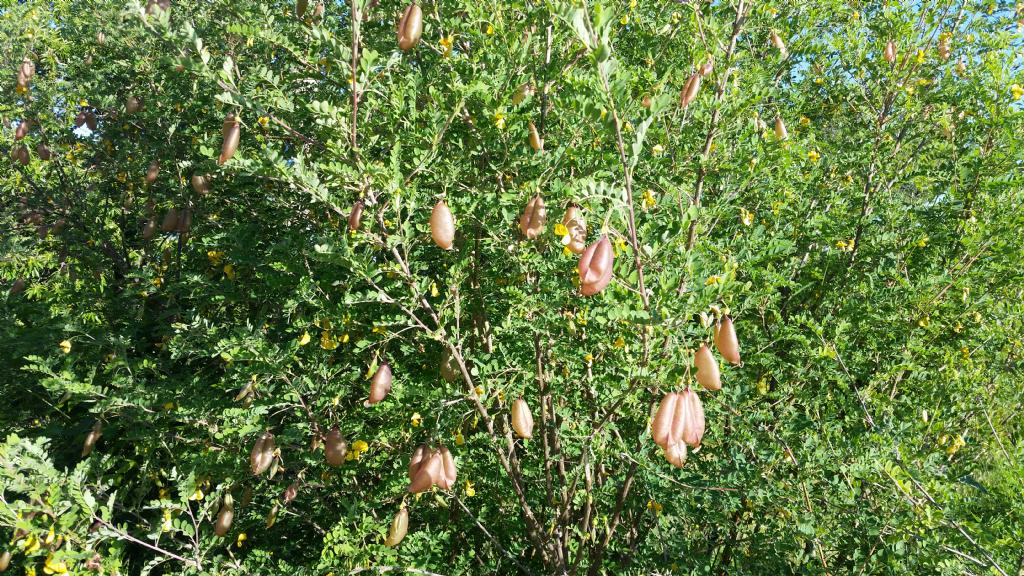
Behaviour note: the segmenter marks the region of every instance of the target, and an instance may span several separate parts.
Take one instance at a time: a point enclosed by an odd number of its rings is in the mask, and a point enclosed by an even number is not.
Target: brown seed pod
[[[170,0],[148,0],[145,10],[146,14],[148,15],[156,13],[160,11],[170,11]]]
[[[35,65],[33,61],[26,56],[17,70],[17,75],[16,82],[18,87],[25,88],[27,89],[31,83],[35,73]]]
[[[102,430],[103,426],[101,421],[97,420],[83,442],[81,457],[84,458],[90,455],[99,439],[102,435]]]
[[[433,209],[430,220],[431,234],[434,241],[441,248],[447,250],[452,248],[454,242],[455,230],[455,225],[453,216],[448,206],[444,200],[439,200]]]
[[[319,2],[315,5],[312,16],[313,20],[317,20],[317,21],[321,20],[325,12],[325,5],[323,2]]]
[[[532,438],[532,432],[534,425],[533,418],[529,407],[525,400],[520,397],[514,401],[511,411],[512,426],[517,435],[522,438]]]
[[[772,30],[770,33],[770,40],[772,45],[779,51],[783,58],[788,57],[788,52],[786,47],[783,41],[776,31]]]
[[[444,348],[440,365],[440,373],[443,379],[447,382],[456,382],[461,376],[461,372],[455,359],[448,348]]]
[[[741,361],[738,340],[732,320],[728,315],[724,315],[714,329],[714,338],[715,346],[721,356],[727,361],[734,365],[739,365]]]
[[[586,247],[586,231],[587,233],[586,221],[579,208],[574,204],[570,204],[567,208],[562,220],[562,225],[566,228],[569,233],[569,241],[567,246],[571,252],[578,255],[582,254]]]
[[[373,405],[383,400],[392,389],[392,372],[387,362],[381,364],[373,376],[371,382],[369,396],[364,405],[367,406]]]
[[[399,48],[403,51],[408,51],[417,46],[420,40],[423,30],[423,14],[421,9],[416,3],[411,3],[405,10],[398,22],[397,29],[398,42]]]
[[[201,196],[206,195],[209,191],[210,176],[208,175],[193,174],[190,179],[190,183],[192,188],[195,193]]]
[[[942,61],[945,61],[949,59],[951,54],[951,49],[948,35],[941,35],[938,44],[937,48],[939,56]]]
[[[12,284],[9,290],[9,295],[13,296],[19,294],[24,291],[26,285],[26,281],[22,278],[16,278]]]
[[[179,211],[175,231],[181,234],[185,234],[189,233],[192,225],[193,213],[192,209],[189,206]]]
[[[10,153],[12,159],[20,163],[24,166],[29,164],[30,160],[30,156],[27,148],[23,145],[19,145],[12,147]]]
[[[295,13],[298,18],[303,18],[308,7],[308,0],[299,0],[296,2]]]
[[[37,155],[41,160],[46,161],[50,160],[52,154],[49,148],[43,143],[39,143],[36,148]]]
[[[411,458],[408,470],[408,475],[411,482],[416,478],[419,470],[425,462],[432,454],[431,449],[426,444],[422,444],[416,448]]]
[[[697,369],[696,379],[701,386],[708,390],[713,391],[721,389],[721,385],[720,374],[717,362],[712,353],[706,344],[702,344],[695,354],[694,363]]]
[[[534,151],[543,151],[543,146],[544,142],[532,120],[528,125],[529,139],[529,144]]]
[[[699,92],[701,85],[701,74],[697,72],[691,75],[686,82],[680,94],[680,106],[684,108],[688,107],[696,98]]]
[[[106,37],[104,32],[101,31],[97,33],[96,37],[96,41],[98,45],[105,45],[106,41]]]
[[[151,218],[146,222],[143,228],[142,233],[142,238],[147,241],[152,239],[156,233],[156,223],[155,219]]]
[[[153,160],[149,165],[146,171],[145,176],[145,181],[147,185],[152,185],[157,179],[159,175],[160,169],[160,164],[159,160]]]
[[[214,525],[214,531],[216,535],[222,537],[226,535],[230,529],[233,521],[233,502],[232,498],[229,494],[225,496],[223,504],[221,506]]]
[[[336,425],[327,435],[324,442],[326,459],[329,465],[333,467],[341,466],[345,461],[348,451],[348,444]]]
[[[886,61],[891,64],[895,63],[897,56],[896,49],[896,45],[894,41],[890,40],[886,44],[883,51],[883,56]]]
[[[165,214],[161,226],[161,230],[166,233],[173,232],[176,230],[178,221],[178,212],[176,208],[172,207]]]
[[[663,453],[667,461],[677,467],[683,467],[686,461],[687,455],[687,445],[682,442],[678,442],[663,449]]]
[[[125,106],[125,110],[127,114],[134,114],[138,112],[142,109],[142,103],[141,99],[136,96],[132,95],[127,98]]]
[[[250,466],[253,475],[261,475],[269,469],[274,459],[275,443],[273,434],[265,431],[255,443],[250,456]]]
[[[511,101],[513,106],[516,106],[520,104],[528,97],[532,95],[534,90],[532,85],[528,82],[519,86],[513,95]]]
[[[673,437],[674,422],[677,414],[677,404],[679,400],[679,393],[669,392],[664,396],[652,421],[651,428],[652,436],[656,444],[665,449],[671,444],[678,442],[679,439]]]
[[[390,547],[396,547],[404,538],[408,532],[409,514],[408,510],[404,505],[395,515],[391,523],[388,535],[385,541],[385,546]]]
[[[364,208],[364,204],[361,200],[357,200],[352,207],[348,219],[348,224],[350,231],[356,231],[360,228],[362,216]]]
[[[95,131],[98,125],[96,116],[93,111],[87,111],[85,114],[85,123],[90,131]]]
[[[27,136],[32,126],[32,120],[26,118],[21,121],[17,127],[14,134],[14,140],[21,140]]]
[[[522,234],[529,240],[534,240],[543,233],[546,221],[546,208],[541,196],[537,194],[529,200],[520,218],[519,227]]]
[[[436,454],[440,458],[442,465],[441,473],[437,476],[436,483],[441,490],[451,490],[455,485],[457,477],[457,472],[455,463],[452,454],[445,446],[441,445]]]
[[[240,139],[240,122],[235,114],[229,113],[224,120],[222,130],[222,146],[221,153],[218,159],[218,164],[222,165],[228,162],[234,155],[238,147]]]
[[[614,260],[614,254],[611,244],[606,235],[602,235],[598,240],[586,248],[580,258],[578,266],[581,293],[585,296],[595,295],[603,290],[609,283],[611,279]]]
[[[788,139],[788,132],[784,123],[781,117],[777,117],[775,121],[774,128],[774,132],[778,140],[782,141]]]
[[[430,451],[429,454],[424,454],[414,472],[412,462],[410,464],[410,471],[412,471],[412,479],[408,488],[408,492],[415,493],[424,492],[434,485],[443,472],[442,458],[439,452]]]
[[[714,59],[710,56],[709,59],[699,68],[698,72],[702,77],[707,76],[713,71],[714,65]]]
[[[641,99],[641,106],[646,109],[648,109],[651,107],[652,101],[650,94],[644,94]]]
[[[288,486],[283,493],[281,499],[284,504],[288,504],[293,501],[297,497],[299,486],[297,482],[294,482]]]
[[[696,391],[688,387],[678,395],[677,410],[681,410],[682,415],[681,419],[683,424],[679,440],[693,448],[699,447],[705,431],[705,417],[702,404]]]
[[[76,116],[74,120],[74,123],[77,129],[85,125],[86,121],[87,112],[85,110],[81,110]]]
[[[0,556],[0,572],[3,572],[7,570],[11,562],[12,556],[10,551],[5,550]]]

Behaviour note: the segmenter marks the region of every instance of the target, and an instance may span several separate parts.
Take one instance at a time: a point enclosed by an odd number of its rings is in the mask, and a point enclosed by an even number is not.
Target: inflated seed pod
[[[6,571],[9,567],[12,557],[11,552],[7,550],[0,554],[0,572]]]
[[[950,46],[949,37],[944,34],[940,36],[937,48],[939,56],[942,61],[948,60],[951,54],[951,50]]]
[[[887,42],[883,51],[883,56],[886,61],[891,64],[895,63],[897,56],[896,45],[894,41],[891,40]]]
[[[513,95],[511,101],[513,106],[516,106],[520,104],[528,97],[533,94],[533,85],[527,82],[519,86]]]
[[[136,96],[132,95],[127,98],[125,105],[125,112],[128,114],[134,114],[138,112],[142,109],[142,103],[141,99]]]
[[[580,258],[578,266],[581,293],[585,296],[590,296],[601,292],[609,283],[612,277],[614,255],[612,246],[606,235],[602,235],[598,240],[586,248]]]
[[[777,117],[775,121],[774,128],[774,132],[778,140],[784,140],[788,139],[788,132],[786,127],[781,117]]]
[[[274,459],[275,443],[273,434],[269,432],[265,432],[256,442],[252,450],[250,460],[251,470],[253,475],[261,475],[269,469]]]
[[[147,241],[152,239],[156,233],[157,227],[155,219],[150,218],[143,227],[142,232],[142,238]]]
[[[699,447],[705,431],[705,417],[702,403],[696,391],[688,387],[679,394],[678,407],[682,408],[682,418],[683,422],[681,438],[677,439],[694,448]]]
[[[23,145],[19,144],[19,145],[12,147],[10,152],[11,158],[24,166],[29,164],[30,160],[30,156],[27,148]]]
[[[687,455],[687,445],[682,442],[678,442],[663,449],[663,454],[667,461],[677,467],[683,467],[686,461]]]
[[[181,234],[185,234],[189,233],[192,225],[193,212],[191,207],[186,207],[179,211],[176,231]]]
[[[341,466],[345,461],[348,451],[348,444],[337,425],[327,435],[324,441],[325,457],[329,465],[333,467]]]
[[[297,497],[299,486],[298,482],[293,482],[286,488],[282,494],[281,499],[284,504],[288,504],[293,501]]]
[[[149,165],[145,174],[145,182],[151,186],[157,179],[159,175],[160,169],[160,164],[159,160],[153,160]]]
[[[429,454],[425,455],[413,473],[411,481],[408,490],[411,493],[416,493],[423,492],[430,489],[437,481],[443,473],[443,469],[442,458],[439,452],[431,451]]]
[[[157,13],[161,11],[170,11],[170,0],[148,0],[145,11],[149,15]]]
[[[709,57],[709,58],[699,69],[699,73],[702,77],[707,76],[713,71],[714,65],[714,59]]]
[[[28,134],[32,126],[32,120],[26,118],[21,121],[17,127],[14,134],[14,138],[16,141],[25,138]]]
[[[678,441],[678,438],[673,438],[673,424],[675,420],[677,411],[676,406],[679,400],[679,394],[674,392],[670,392],[665,394],[652,421],[651,428],[652,436],[656,444],[665,449],[670,445]]]
[[[538,130],[533,122],[531,121],[528,126],[529,144],[534,151],[543,151],[544,142],[540,135]]]
[[[102,430],[103,426],[101,421],[97,420],[83,442],[81,457],[84,458],[90,455],[99,439],[102,435]]]
[[[77,129],[85,125],[86,121],[87,112],[85,110],[81,110],[76,116],[74,120],[74,123]]]
[[[348,218],[348,224],[350,231],[356,231],[360,229],[364,205],[363,201],[357,200],[353,205]]]
[[[226,494],[221,506],[214,525],[214,531],[217,536],[224,537],[228,532],[232,524],[234,515],[233,500],[230,494]]]
[[[90,131],[95,131],[98,125],[96,116],[94,111],[87,111],[85,115],[85,123]]]
[[[443,379],[448,382],[456,382],[461,376],[461,372],[456,361],[448,348],[443,350],[440,366],[440,373]]]
[[[419,42],[422,35],[423,27],[423,14],[421,9],[416,3],[411,3],[405,10],[399,20],[397,27],[398,47],[403,51],[408,51],[415,47]]]
[[[31,83],[35,73],[35,66],[33,61],[26,56],[18,68],[16,82],[17,86],[24,89],[27,89]]]
[[[741,363],[740,351],[738,341],[733,322],[728,315],[724,315],[714,329],[714,340],[716,348],[721,356],[727,361],[732,364],[737,365]]]
[[[367,406],[373,405],[384,399],[391,390],[392,386],[392,372],[387,362],[381,364],[373,376],[371,382],[369,396],[365,404]]]
[[[210,175],[193,174],[191,177],[190,182],[192,188],[195,193],[202,196],[209,192]]]
[[[696,98],[699,92],[701,85],[701,80],[702,76],[699,72],[695,72],[687,80],[680,94],[680,106],[684,108],[688,107]]]
[[[9,295],[13,296],[19,294],[24,291],[26,285],[26,281],[22,278],[16,278],[12,284],[9,290]]]
[[[37,155],[41,160],[46,161],[50,160],[52,154],[50,149],[44,143],[39,143],[36,148]]]
[[[457,476],[457,471],[453,456],[445,446],[441,445],[436,453],[440,458],[442,466],[441,471],[436,480],[438,487],[444,490],[449,490],[455,487]]]
[[[586,248],[586,221],[579,208],[574,204],[570,204],[567,208],[562,220],[562,223],[569,233],[569,241],[567,246],[572,253],[579,255],[583,253]]]
[[[532,432],[534,425],[533,418],[529,407],[525,400],[520,397],[513,402],[511,413],[512,426],[517,435],[522,438],[532,438]]]
[[[430,220],[431,235],[434,242],[443,249],[447,250],[452,248],[454,242],[455,230],[455,225],[453,216],[448,206],[444,200],[439,200],[433,209]]]
[[[770,33],[770,39],[771,43],[775,48],[779,50],[780,54],[785,58],[788,54],[787,49],[783,41],[776,31],[772,30]]]
[[[430,457],[432,453],[429,447],[425,444],[421,444],[416,449],[411,457],[408,472],[409,480],[413,482],[421,466],[425,463],[426,459]]]
[[[643,94],[641,101],[641,106],[646,109],[650,108],[652,104],[652,99],[650,94]]]
[[[231,159],[237,150],[240,139],[240,122],[235,114],[229,113],[224,120],[222,130],[222,146],[221,153],[218,159],[218,164],[223,165]]]
[[[308,7],[308,0],[298,0],[296,3],[295,13],[298,18],[303,18]]]
[[[519,225],[520,230],[524,237],[530,240],[535,239],[543,233],[546,221],[546,208],[543,199],[538,193],[529,200],[520,218]]]
[[[403,505],[401,509],[397,512],[392,521],[390,526],[388,535],[385,541],[385,546],[390,547],[396,547],[404,538],[408,532],[409,514],[408,509]]]
[[[713,391],[721,389],[720,373],[717,362],[712,353],[706,344],[702,344],[695,354],[694,363],[697,369],[696,379],[701,386],[708,390]]]
[[[161,230],[164,232],[173,232],[176,230],[178,221],[178,212],[176,208],[172,207],[165,213],[161,226]]]

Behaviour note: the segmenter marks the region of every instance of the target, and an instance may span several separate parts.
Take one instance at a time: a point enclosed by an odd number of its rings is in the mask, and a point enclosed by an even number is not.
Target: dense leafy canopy
[[[1016,574],[1024,560],[1024,425],[1021,421],[1024,222],[1021,8],[1005,0],[757,2],[422,2],[423,38],[396,23],[408,6],[392,0],[341,2],[6,0],[0,5],[0,153],[0,398],[0,549],[29,574],[335,574],[414,569],[424,573],[756,574],[809,573]],[[707,431],[682,468],[671,466],[651,437],[650,417],[664,395],[692,386],[704,405]],[[733,366],[717,355],[723,388],[707,392],[695,382],[694,354],[726,312],[735,320],[743,362]],[[410,473],[410,456],[423,443],[450,451],[458,474],[439,457],[437,477]],[[439,202],[455,217],[454,247],[444,251],[432,238],[430,218]],[[532,415],[528,441],[512,432],[512,405],[521,397]],[[605,235],[615,261],[606,277],[602,247],[577,255]],[[221,154],[234,118],[241,133],[236,153]],[[410,495],[410,474],[427,483]],[[515,429],[528,430],[519,404]]]

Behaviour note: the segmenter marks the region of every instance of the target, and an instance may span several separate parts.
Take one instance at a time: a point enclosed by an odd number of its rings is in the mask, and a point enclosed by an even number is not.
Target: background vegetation
[[[362,572],[588,574],[1017,574],[1024,565],[1024,439],[1021,418],[1024,224],[1021,7],[1005,0],[640,2],[425,2],[423,40],[411,51],[398,50],[395,23],[405,6],[393,0],[311,3],[300,17],[292,2],[171,0],[168,10],[109,0],[4,0],[0,5],[0,153],[0,399],[0,535],[14,574],[342,574]],[[745,362],[722,366],[723,390],[700,393],[708,419],[703,445],[680,470],[667,463],[648,432],[650,413],[663,394],[692,384],[692,351],[711,335],[708,319],[728,310],[735,320]],[[580,296],[574,255],[563,249],[560,221],[569,202],[582,207],[590,243],[607,233],[615,248],[614,280],[596,297]],[[406,468],[413,449],[423,441],[448,445],[459,468],[455,489],[408,495]],[[429,238],[430,208],[444,198],[458,223],[454,250],[442,251]],[[537,240],[523,241],[516,223],[527,201],[539,192],[548,206],[548,225]],[[531,441],[514,438],[508,423],[510,403],[522,395],[538,423]],[[266,430],[280,451],[269,474],[251,475],[249,450]],[[364,407],[370,375],[386,360],[394,372],[394,389],[382,403]],[[241,119],[241,142],[233,159],[219,165],[223,120],[232,112]],[[328,466],[319,439],[336,425],[349,443],[347,463]],[[172,207],[192,215],[189,230],[141,234]],[[410,511],[409,535],[394,549],[383,544],[392,517],[404,504]],[[695,69],[714,62],[692,104],[681,108],[678,96]],[[224,538],[214,534],[213,520],[231,494],[235,520]],[[357,200],[366,204],[360,231],[349,232],[348,215]],[[102,436],[85,458],[82,443],[99,422]],[[545,145],[538,153],[527,144],[531,121]],[[16,73],[26,57],[36,70],[27,84]],[[206,194],[189,185],[194,174],[210,175]]]

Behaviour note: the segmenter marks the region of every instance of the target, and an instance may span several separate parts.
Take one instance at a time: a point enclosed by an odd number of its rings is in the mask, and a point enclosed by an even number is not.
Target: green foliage
[[[408,53],[398,50],[394,24],[404,5],[391,0],[311,5],[300,19],[292,3],[172,1],[169,12],[134,2],[9,0],[0,7],[0,110],[4,169],[0,184],[0,391],[5,442],[0,448],[0,543],[26,573],[333,574],[415,569],[420,573],[759,574],[802,573],[1016,573],[1024,561],[1022,393],[1024,215],[1021,9],[1005,1],[950,3],[526,3],[424,2],[424,39]],[[708,433],[681,470],[668,464],[649,434],[650,413],[664,394],[693,384],[693,350],[712,337],[712,320],[727,311],[736,321],[744,362],[722,366],[722,391],[701,391]],[[576,255],[564,248],[560,220],[569,204],[579,205],[588,223],[587,245],[607,233],[616,253],[613,282],[596,297],[579,295]],[[459,468],[455,489],[408,495],[407,464],[420,443],[448,445]],[[439,199],[450,205],[458,227],[453,251],[431,242],[429,215]],[[524,205],[537,193],[547,203],[548,223],[540,239],[524,241],[516,228]],[[517,397],[526,398],[537,424],[532,440],[513,438],[508,409]],[[370,378],[385,360],[394,372],[394,389],[381,403],[365,407]],[[278,448],[268,473],[252,475],[249,450],[269,430]],[[223,121],[231,112],[241,119],[241,143],[232,159],[220,165]],[[336,425],[350,444],[346,463],[329,467],[320,443]],[[405,504],[411,511],[409,535],[394,549],[384,545],[392,516]],[[677,104],[686,79],[709,60],[714,63],[692,105]],[[227,496],[234,500],[234,522],[224,538],[212,526]],[[192,215],[189,230],[158,231],[172,208]],[[36,65],[29,87],[17,88],[15,71],[26,56]],[[365,204],[360,230],[349,231],[348,216],[356,201]],[[531,122],[544,139],[542,153],[527,144]],[[103,430],[90,454],[82,446],[98,422]],[[209,175],[208,193],[190,186],[192,175]],[[890,38],[898,45],[895,64],[881,57]],[[788,57],[768,41],[773,29],[786,42]],[[31,155],[25,166],[10,156],[23,143]],[[14,129],[26,117],[34,125],[19,142]],[[151,184],[143,176],[156,159],[160,173]],[[789,131],[783,140],[771,130],[778,117]],[[141,111],[125,110],[129,96],[141,98]],[[149,220],[159,229],[150,241],[141,235]],[[92,113],[96,130],[74,125]]]

